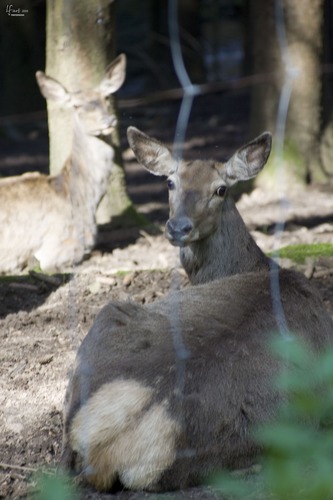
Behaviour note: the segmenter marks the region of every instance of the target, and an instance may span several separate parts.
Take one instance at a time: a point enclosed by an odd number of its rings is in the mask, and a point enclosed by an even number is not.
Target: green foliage
[[[278,252],[278,256],[282,258],[288,258],[298,263],[304,263],[306,258],[311,257],[317,259],[321,257],[328,257],[333,256],[333,244],[325,243],[318,243],[314,244],[301,244],[291,245],[281,248]],[[273,253],[269,254],[273,256]]]
[[[278,337],[272,344],[273,351],[282,361],[282,370],[276,381],[277,387],[286,397],[275,422],[262,426],[255,431],[256,440],[263,445],[263,452],[261,478],[241,480],[226,473],[217,476],[212,482],[215,487],[230,498],[293,500],[323,500],[333,498],[333,428],[332,424],[333,406],[333,350],[328,350],[317,356],[311,353],[306,346],[296,339],[288,340]]]
[[[32,497],[37,500],[79,500],[79,494],[77,490],[74,486],[71,479],[66,475],[62,473],[58,473],[55,475],[44,473],[42,473],[37,476],[37,493]]]

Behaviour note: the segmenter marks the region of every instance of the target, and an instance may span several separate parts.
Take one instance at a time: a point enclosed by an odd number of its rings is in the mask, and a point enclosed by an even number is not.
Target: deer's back
[[[170,366],[175,366],[177,359],[175,342],[181,340],[189,354],[186,363],[190,372],[192,364],[215,362],[228,370],[232,364],[235,368],[251,366],[255,369],[270,357],[267,351],[267,342],[272,334],[278,334],[278,326],[272,305],[270,273],[248,273],[171,293],[165,298],[146,306],[128,302],[112,302],[106,305],[98,315],[92,328],[83,341],[78,353],[77,375],[84,366],[89,366],[88,375],[91,393],[102,384],[116,378],[129,376],[149,381],[154,373],[158,376],[170,373]],[[318,293],[301,274],[281,269],[280,276],[280,285],[283,308],[290,332],[302,337],[317,351],[333,339],[333,325]],[[237,358],[240,363],[236,366],[232,360]],[[174,377],[169,374],[171,385]]]
[[[19,176],[0,180],[0,271],[10,271],[23,267],[35,256],[40,260],[43,269],[56,267],[65,263],[73,262],[78,246],[82,245],[80,259],[83,255],[84,247],[75,234],[82,225],[80,213],[74,221],[67,184],[61,176],[53,177],[33,172]],[[51,265],[42,265],[44,262]]]

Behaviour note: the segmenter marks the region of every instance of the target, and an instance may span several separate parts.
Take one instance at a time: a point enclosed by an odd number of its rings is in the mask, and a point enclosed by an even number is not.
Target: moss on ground
[[[323,257],[329,257],[333,256],[333,244],[325,243],[317,243],[315,244],[301,244],[291,245],[281,248],[278,252],[278,256],[281,258],[287,258],[292,260],[300,264],[304,263],[306,259],[310,257],[316,259]],[[271,257],[272,256],[276,255],[275,251],[270,253]]]

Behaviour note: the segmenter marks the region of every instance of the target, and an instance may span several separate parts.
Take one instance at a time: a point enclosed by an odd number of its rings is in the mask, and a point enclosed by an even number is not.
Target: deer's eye
[[[175,186],[174,182],[170,179],[167,180],[167,185],[169,190],[173,190],[175,187]]]
[[[226,186],[220,186],[216,189],[215,193],[217,196],[222,197],[225,195],[226,190]]]

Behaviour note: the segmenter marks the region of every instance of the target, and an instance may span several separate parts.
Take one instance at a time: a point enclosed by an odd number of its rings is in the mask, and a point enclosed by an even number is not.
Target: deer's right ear
[[[235,182],[248,180],[254,177],[262,170],[268,159],[271,150],[272,142],[272,136],[270,132],[264,132],[255,139],[239,149],[225,165],[225,169],[227,180],[231,186]]]
[[[57,101],[63,103],[69,103],[71,96],[63,86],[56,80],[48,76],[42,71],[36,71],[36,79],[42,94],[46,99]]]
[[[175,161],[170,152],[169,149],[160,142],[153,138],[151,138],[133,126],[127,129],[127,136],[129,144],[135,155],[138,162],[148,170],[152,174],[160,176],[169,176],[175,169]]]

